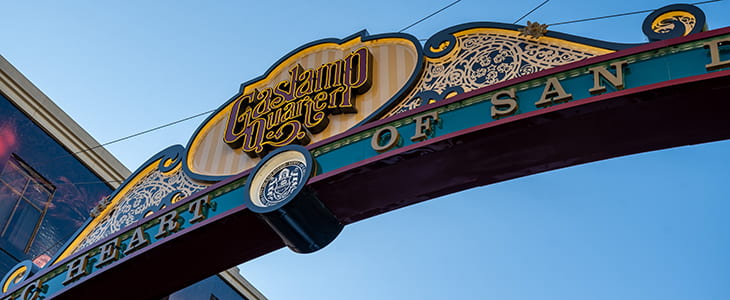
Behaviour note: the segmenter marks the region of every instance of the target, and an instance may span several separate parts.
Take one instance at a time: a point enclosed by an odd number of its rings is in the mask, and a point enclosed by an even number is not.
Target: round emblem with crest
[[[250,174],[247,182],[248,196],[246,203],[251,210],[258,213],[263,213],[272,211],[284,205],[293,199],[299,193],[313,173],[314,169],[313,160],[308,150],[304,147],[295,145],[296,146],[289,146],[278,149],[265,157]]]
[[[264,180],[259,192],[259,200],[262,205],[266,207],[272,206],[285,200],[291,195],[302,182],[305,170],[304,162],[296,161],[288,161],[274,169]]]

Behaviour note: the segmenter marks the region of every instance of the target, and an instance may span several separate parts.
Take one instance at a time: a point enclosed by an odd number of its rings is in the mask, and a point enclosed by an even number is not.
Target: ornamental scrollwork
[[[177,199],[181,199],[207,187],[190,179],[180,167],[172,173],[167,175],[156,169],[142,179],[112,207],[112,211],[84,238],[75,250],[77,251],[121,230],[150,214],[172,203]]]
[[[607,53],[597,50],[591,53],[588,47],[573,49],[560,44],[547,42],[543,39],[537,40],[518,36],[519,31],[486,31],[461,35],[452,40],[456,45],[448,47],[446,51],[457,51],[454,55],[445,55],[441,54],[431,55],[437,59],[427,60],[424,70],[424,74],[414,89],[405,100],[387,114],[386,117],[410,110],[429,102],[438,101],[450,96],[443,92],[459,87],[462,93],[558,66],[588,58],[600,54]],[[440,99],[427,99],[422,95],[440,95]]]
[[[668,33],[675,30],[677,26],[674,21],[678,21],[684,25],[684,31],[687,32],[691,31],[696,25],[696,19],[692,16],[687,16],[679,14],[677,15],[672,15],[665,18],[656,22],[652,26],[652,30],[657,33],[662,34]]]
[[[706,21],[704,12],[695,6],[687,4],[675,4],[666,6],[654,11],[646,17],[642,25],[642,30],[650,41],[657,41],[680,37],[701,32],[706,29]]]

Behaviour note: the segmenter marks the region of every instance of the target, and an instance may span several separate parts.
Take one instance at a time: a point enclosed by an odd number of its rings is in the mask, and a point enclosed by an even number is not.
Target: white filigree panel
[[[139,220],[143,218],[145,214],[151,211],[156,211],[168,202],[175,196],[182,197],[187,197],[198,191],[208,187],[194,181],[184,174],[181,168],[179,168],[168,176],[157,170],[152,172],[141,180],[112,207],[112,212],[104,219],[85,237],[74,251],[77,251],[121,230]]]
[[[453,50],[458,52],[454,55],[446,55],[445,59],[428,60],[424,69],[424,74],[406,100],[385,116],[387,117],[419,107],[423,99],[430,100],[423,94],[439,95],[441,99],[431,99],[438,101],[446,97],[449,91],[455,91],[463,93],[558,66],[578,61],[609,52],[601,49],[592,50],[588,47],[582,47],[574,49],[566,47],[562,45],[543,42],[544,38],[537,40],[519,36],[516,30],[513,35],[507,33],[479,32],[462,35],[457,37],[458,46]]]

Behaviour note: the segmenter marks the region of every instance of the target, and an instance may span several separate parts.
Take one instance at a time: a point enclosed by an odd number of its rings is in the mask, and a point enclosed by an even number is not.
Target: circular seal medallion
[[[272,211],[284,205],[293,199],[302,189],[314,171],[314,166],[312,157],[308,150],[301,146],[288,146],[276,150],[265,157],[250,174],[247,182],[248,198],[246,203],[251,210],[258,213],[263,213]]]
[[[302,182],[305,170],[305,166],[302,162],[294,160],[295,161],[288,161],[272,170],[263,181],[259,191],[259,198],[258,200],[262,206],[269,207],[287,199],[296,189]]]

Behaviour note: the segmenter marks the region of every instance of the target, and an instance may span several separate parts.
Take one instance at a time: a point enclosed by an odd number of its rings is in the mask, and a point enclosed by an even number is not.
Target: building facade
[[[131,172],[126,168],[6,60],[0,55],[0,273],[7,273],[14,265],[29,259],[38,267],[44,267],[49,261],[87,220],[93,207],[101,200],[111,194]],[[202,281],[166,297],[171,300],[202,299],[264,299],[263,295],[238,274],[238,269],[231,269]]]

